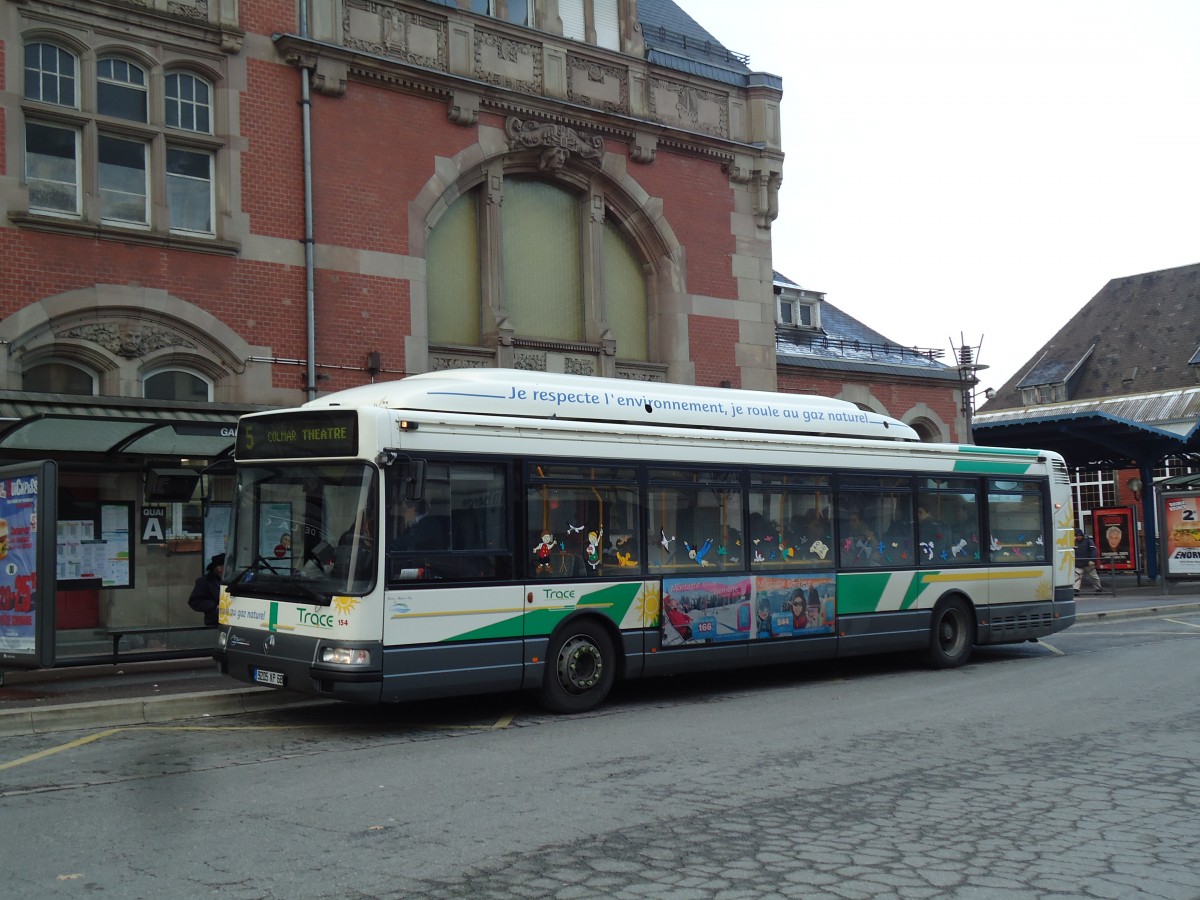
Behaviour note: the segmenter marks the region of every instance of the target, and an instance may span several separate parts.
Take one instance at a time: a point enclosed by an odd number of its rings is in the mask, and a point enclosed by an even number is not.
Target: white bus
[[[555,711],[584,711],[603,701],[616,679],[903,650],[920,651],[934,667],[961,666],[975,645],[1031,641],[1070,626],[1075,617],[1073,524],[1068,473],[1061,457],[1051,452],[921,443],[907,425],[844,402],[816,397],[491,369],[430,373],[331,394],[294,410],[249,415],[240,420],[236,445],[236,487],[216,656],[225,672],[237,680],[363,704],[528,688]]]

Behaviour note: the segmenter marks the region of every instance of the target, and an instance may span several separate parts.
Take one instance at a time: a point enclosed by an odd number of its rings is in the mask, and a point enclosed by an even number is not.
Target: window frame
[[[470,318],[479,325],[473,342],[463,344],[448,332],[428,334],[430,346],[452,350],[463,347],[492,349],[497,324],[510,328],[520,319],[507,299],[510,279],[499,280],[495,274],[513,265],[504,238],[515,225],[514,203],[491,202],[493,197],[503,197],[508,181],[553,188],[567,196],[579,215],[571,222],[578,255],[581,330],[573,336],[527,334],[514,329],[511,335],[513,345],[553,346],[596,355],[598,360],[609,354],[620,364],[654,365],[657,357],[653,318],[654,282],[645,247],[637,240],[636,214],[621,206],[615,193],[600,178],[548,177],[515,165],[501,172],[482,172],[466,183],[431,225],[426,246],[429,322],[440,320],[436,304],[449,297],[450,302],[467,301],[466,291],[447,289],[456,277],[471,283],[470,300],[478,305],[478,316],[472,311]],[[618,302],[628,296],[628,290],[619,297],[608,296],[610,254],[616,251],[618,243],[626,250],[639,275],[641,314],[635,318],[646,323],[643,334],[620,324],[630,318]],[[468,214],[474,226],[476,254],[464,258],[452,250],[457,244],[445,243],[446,261],[437,255],[442,224],[452,227]],[[443,319],[464,328],[464,313]],[[439,283],[439,274],[454,275]]]
[[[163,400],[165,402],[195,400],[196,398],[173,397],[169,398],[151,398],[146,396],[146,388],[149,383],[158,376],[184,374],[198,380],[206,386],[206,396],[202,402],[213,402],[214,383],[212,379],[202,373],[186,367],[177,365],[169,365],[167,366],[160,366],[145,372],[141,377],[141,399]]]
[[[99,396],[100,374],[75,361],[55,356],[56,357],[41,357],[34,360],[22,370],[22,378],[21,391],[33,393],[64,393],[70,396]],[[25,381],[26,375],[36,369],[51,366],[64,367],[78,371],[91,380],[91,389],[90,393],[65,392],[60,390],[54,391],[41,391],[26,386]]]
[[[220,200],[225,169],[221,158],[229,145],[218,131],[223,115],[219,105],[218,73],[199,69],[188,61],[169,58],[160,49],[156,56],[133,45],[90,51],[61,36],[37,35],[21,45],[26,49],[38,46],[38,67],[23,67],[22,101],[23,157],[22,177],[28,204],[10,215],[18,225],[37,227],[42,221],[55,230],[73,230],[73,226],[125,235],[138,242],[137,233],[165,236],[208,246],[221,237],[222,223]],[[74,209],[58,208],[43,202],[54,197],[31,181],[31,161],[37,163],[36,147],[31,144],[30,125],[75,132]],[[101,161],[102,154],[115,148],[112,141],[142,143],[144,200],[140,217],[130,212],[136,200],[121,213],[112,212],[113,193],[133,188],[132,179],[112,180],[121,174]],[[74,68],[74,106],[42,100],[41,64],[48,48],[57,49],[60,59],[71,58]],[[194,172],[170,171],[176,153],[207,157],[207,178],[197,177]],[[138,103],[105,102],[104,85],[121,90],[126,83],[132,92],[143,92],[146,114],[141,117]],[[189,114],[167,111],[170,104],[193,104]],[[186,79],[191,81],[190,93],[177,87]],[[168,84],[176,86],[168,96]]]

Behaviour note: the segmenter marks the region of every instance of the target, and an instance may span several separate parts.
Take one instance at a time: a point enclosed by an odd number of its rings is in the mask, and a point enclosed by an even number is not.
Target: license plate
[[[254,681],[259,683],[277,687],[285,687],[285,674],[268,670],[254,669],[252,672]]]

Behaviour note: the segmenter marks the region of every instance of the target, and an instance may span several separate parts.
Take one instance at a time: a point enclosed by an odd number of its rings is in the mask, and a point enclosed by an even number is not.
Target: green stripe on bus
[[[642,587],[642,582],[632,582],[612,585],[587,593],[577,601],[577,609],[596,607],[618,623],[623,619],[630,606],[634,601]]]
[[[569,614],[577,610],[595,610],[619,625],[642,588],[642,582],[629,582],[605,586],[595,590],[586,591],[578,600],[575,607],[535,608],[523,614],[514,615],[484,627],[447,638],[446,643],[483,640],[508,639],[526,636],[549,636],[561,621]]]
[[[837,586],[836,597],[838,614],[873,612],[877,610],[881,599],[891,577],[891,573],[854,573],[852,574],[840,574],[837,578]]]
[[[1012,475],[1026,474],[1032,470],[1032,464],[1028,463],[987,462],[983,461],[961,460],[955,462],[953,470],[957,473]]]
[[[1041,451],[1028,449],[1003,448],[972,445],[960,445],[958,449],[960,453],[969,454],[1006,455],[1011,456],[1036,457],[1041,455]]]
[[[526,626],[530,617],[517,614],[487,626],[447,638],[442,642],[447,643],[466,641],[520,638],[524,635]]]

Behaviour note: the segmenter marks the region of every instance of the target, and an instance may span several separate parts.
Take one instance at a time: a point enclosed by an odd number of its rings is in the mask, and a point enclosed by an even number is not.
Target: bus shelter
[[[1145,397],[1109,397],[977,413],[973,422],[973,437],[979,445],[1040,448],[1060,453],[1069,466],[1087,469],[1136,469],[1143,485],[1154,485],[1154,468],[1163,458],[1200,451],[1200,427],[1193,409],[1197,396],[1195,391],[1175,391],[1164,394],[1157,405],[1148,403]],[[1155,503],[1156,491],[1146,489],[1141,496],[1141,520],[1144,524],[1145,558],[1148,577],[1158,579],[1160,564],[1158,529]]]
[[[162,403],[148,400],[0,392],[0,555],[0,667],[23,668],[92,664],[128,658],[146,659],[204,655],[211,651],[212,635],[186,601],[208,558],[223,551],[233,482],[220,465],[231,457],[238,417],[258,406],[193,402]]]

